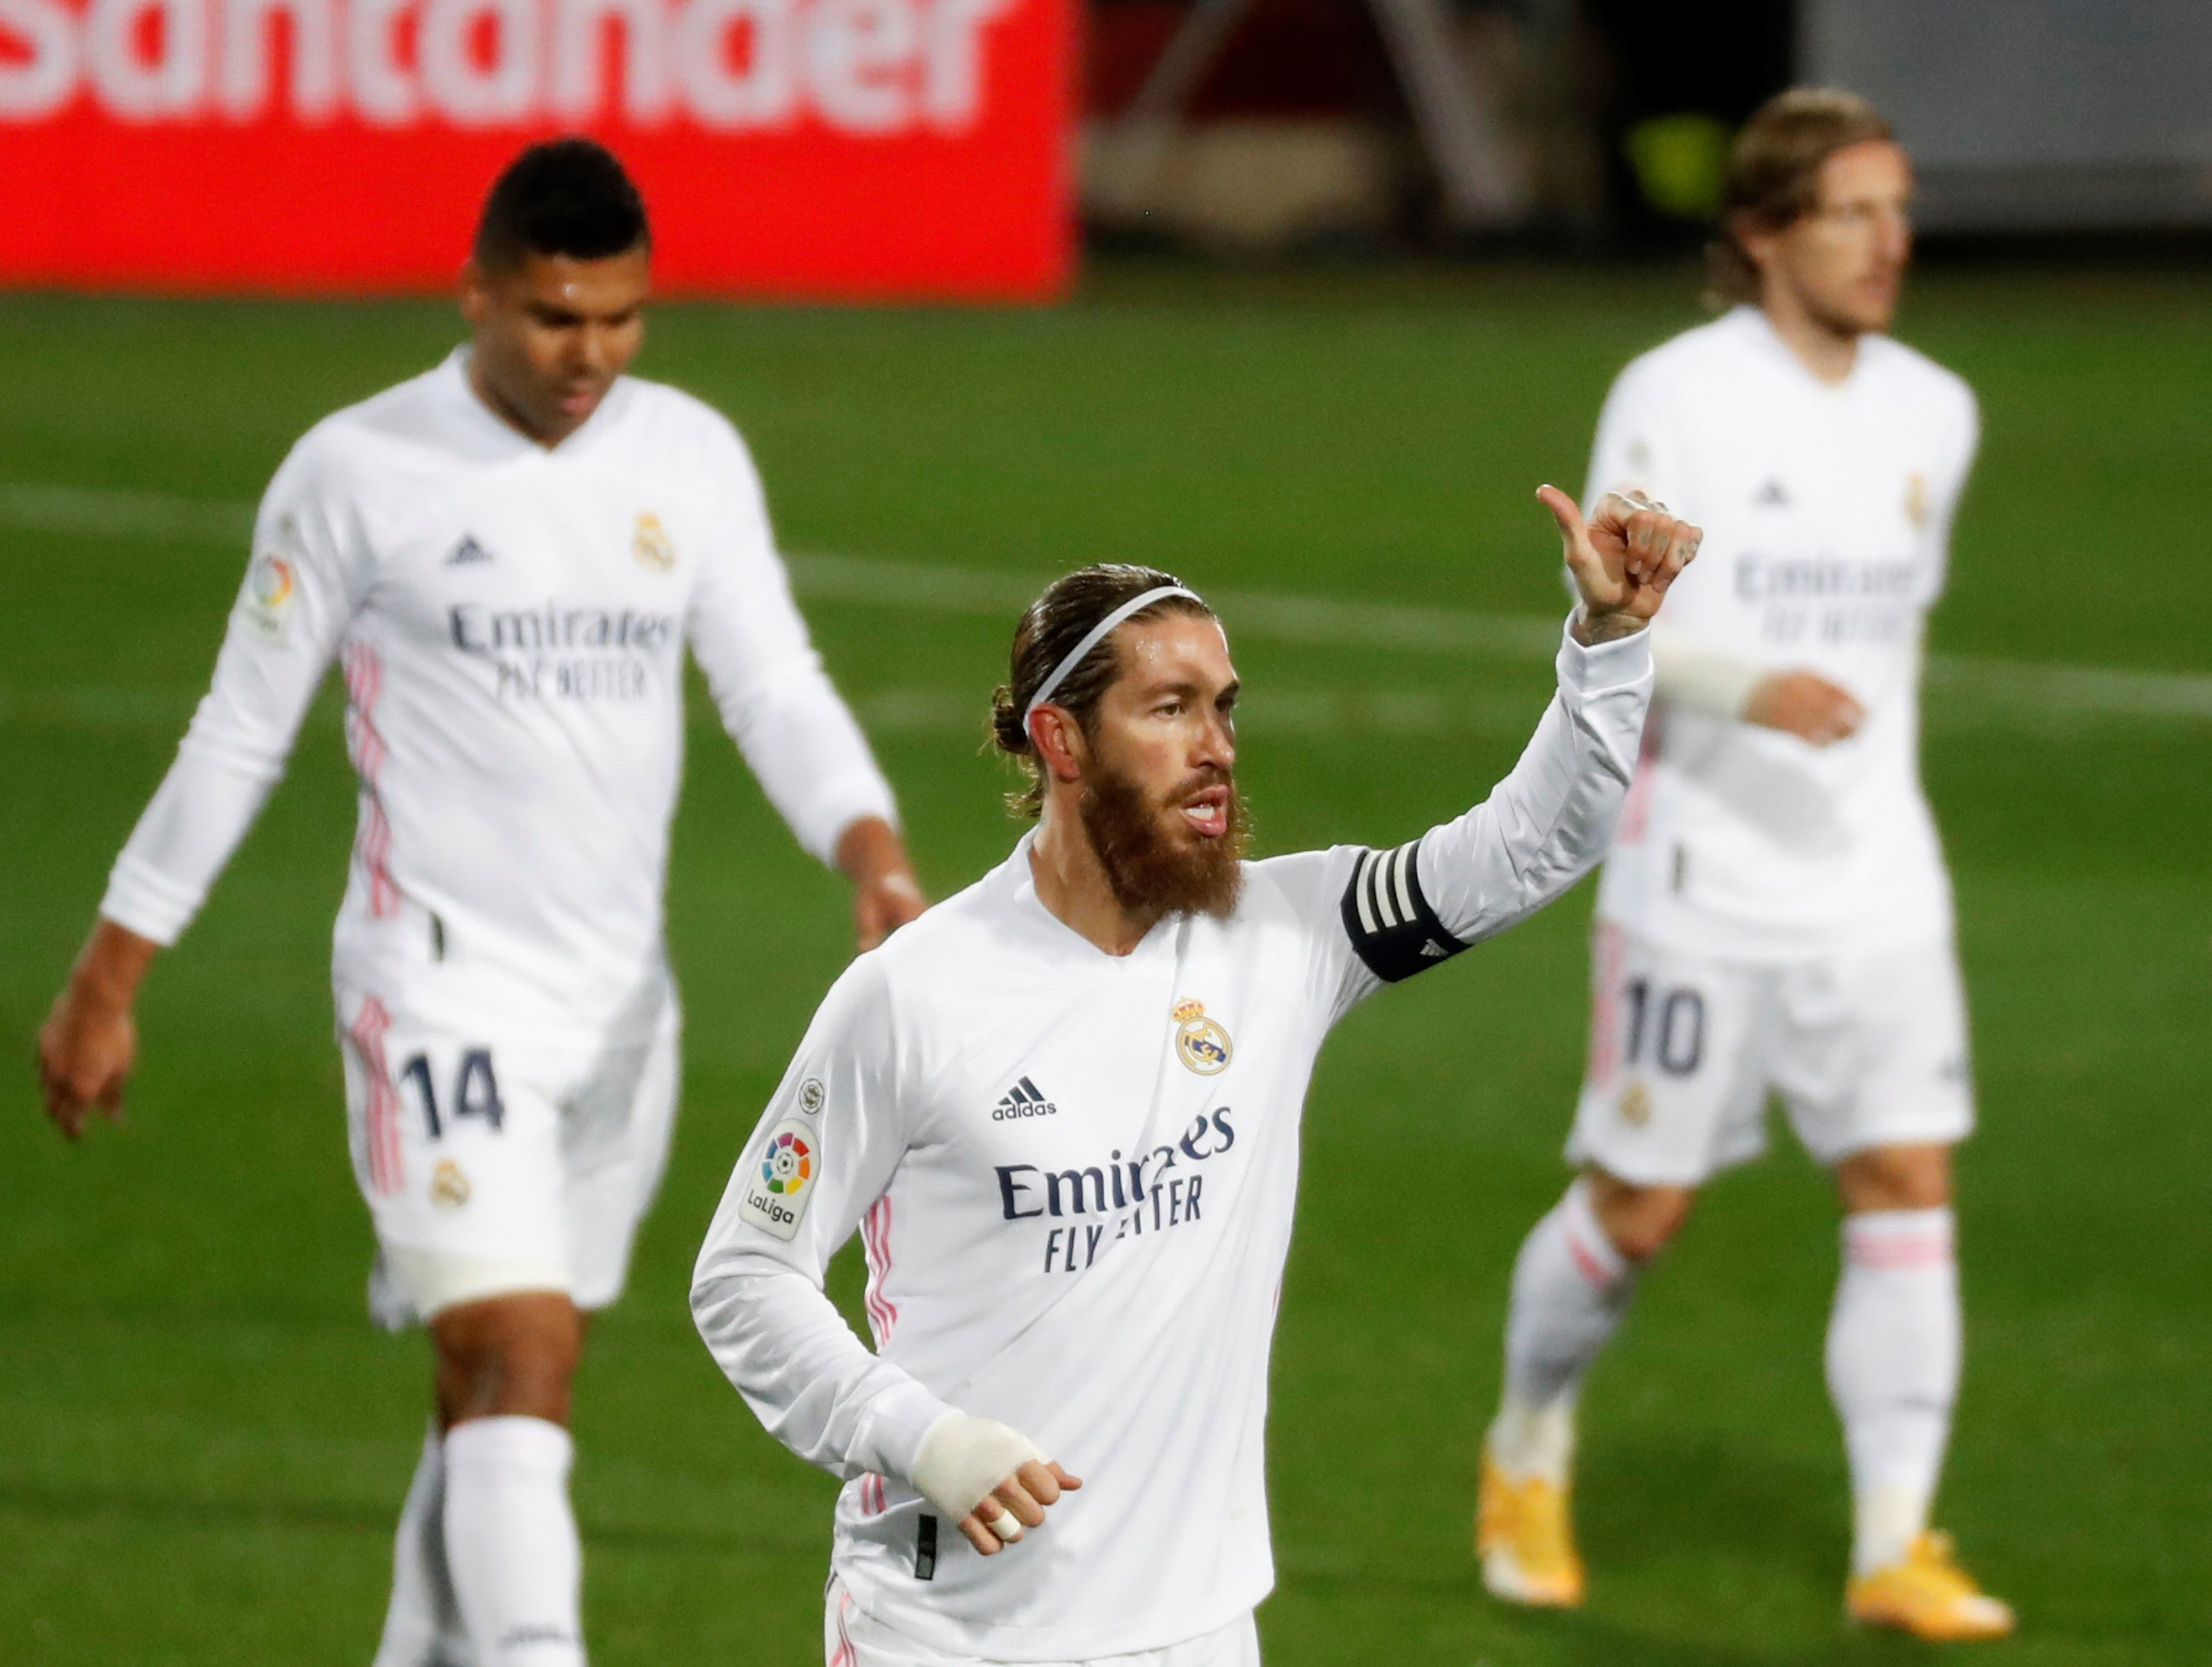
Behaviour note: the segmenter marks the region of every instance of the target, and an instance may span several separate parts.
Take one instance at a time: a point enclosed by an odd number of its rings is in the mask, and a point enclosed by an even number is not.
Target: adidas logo
[[[991,1114],[993,1121],[1006,1122],[1056,1115],[1058,1107],[1044,1097],[1030,1079],[1025,1075],[1000,1100]]]
[[[1790,502],[1789,494],[1782,483],[1777,479],[1769,479],[1754,496],[1753,502],[1756,507],[1769,508],[1787,507]]]
[[[1431,938],[1425,942],[1419,952],[1424,958],[1442,958],[1449,957],[1450,952]]]
[[[446,558],[444,564],[447,566],[488,563],[493,560],[492,553],[479,543],[472,535],[465,535],[464,538]]]

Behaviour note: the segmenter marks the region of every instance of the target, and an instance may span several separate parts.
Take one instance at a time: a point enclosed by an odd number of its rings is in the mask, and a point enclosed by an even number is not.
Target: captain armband
[[[1387,983],[1397,983],[1454,956],[1468,946],[1445,928],[1422,893],[1415,857],[1420,843],[1418,839],[1389,851],[1360,850],[1340,904],[1343,924],[1355,951],[1374,975]]]

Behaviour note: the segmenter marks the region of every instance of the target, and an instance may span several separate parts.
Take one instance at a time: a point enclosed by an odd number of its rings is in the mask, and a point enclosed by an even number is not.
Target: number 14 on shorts
[[[504,1110],[490,1050],[472,1048],[460,1053],[450,1095],[443,1103],[445,1116],[457,1117],[480,1116],[496,1132],[501,1128]],[[402,1085],[411,1085],[429,1139],[441,1138],[444,1124],[429,1056],[417,1052],[402,1066],[398,1075]]]

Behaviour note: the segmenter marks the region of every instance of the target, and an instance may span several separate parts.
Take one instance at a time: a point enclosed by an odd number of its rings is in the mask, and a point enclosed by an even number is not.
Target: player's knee
[[[1848,1213],[1936,1208],[1948,1205],[1951,1196],[1950,1147],[1939,1144],[1875,1147],[1850,1154],[1836,1165],[1835,1175],[1844,1207]]]
[[[565,1424],[568,1411],[571,1382],[580,1356],[583,1328],[580,1317],[567,1298],[549,1293],[529,1293],[467,1305],[440,1314],[432,1327],[437,1348],[437,1395],[441,1415],[447,1426],[477,1417],[509,1415],[532,1416]]]
[[[497,1348],[457,1357],[441,1355],[437,1375],[437,1398],[442,1421],[448,1427],[476,1418],[498,1416],[531,1416],[565,1425],[569,1414],[572,1381],[576,1363],[574,1354],[534,1341],[518,1340]]]
[[[1626,1182],[1593,1168],[1584,1175],[1593,1212],[1617,1252],[1632,1262],[1642,1262],[1658,1254],[1680,1232],[1689,1217],[1696,1196],[1693,1188]]]

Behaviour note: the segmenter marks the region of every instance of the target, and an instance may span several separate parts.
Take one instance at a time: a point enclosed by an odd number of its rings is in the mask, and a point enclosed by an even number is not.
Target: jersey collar
[[[996,892],[1016,916],[1031,924],[1042,941],[1094,964],[1132,966],[1144,964],[1164,944],[1171,942],[1182,916],[1170,916],[1161,919],[1127,956],[1111,956],[1053,914],[1037,893],[1030,855],[1038,831],[1034,826],[1024,832],[1010,855],[992,877]]]
[[[1762,309],[1747,303],[1738,303],[1725,314],[1723,321],[1733,326],[1752,351],[1775,364],[1793,384],[1831,399],[1847,399],[1863,383],[1867,373],[1870,347],[1881,338],[1871,332],[1862,336],[1850,374],[1841,383],[1830,383],[1814,374],[1776,331]]]
[[[463,423],[480,435],[495,439],[509,455],[566,459],[590,450],[600,435],[616,421],[617,407],[628,402],[631,379],[619,376],[589,418],[556,446],[547,448],[522,433],[485,404],[468,378],[467,368],[471,349],[468,343],[457,344],[434,374],[462,417]]]

